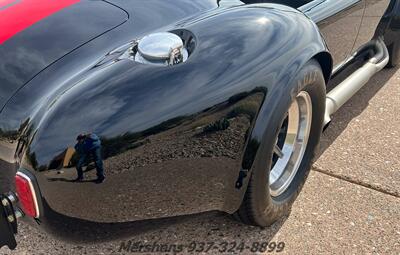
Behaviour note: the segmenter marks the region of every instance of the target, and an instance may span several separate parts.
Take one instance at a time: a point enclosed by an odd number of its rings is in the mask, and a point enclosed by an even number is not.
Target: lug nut
[[[14,193],[10,192],[7,196],[7,198],[12,202],[10,203],[14,203],[18,201],[18,199],[16,195]]]
[[[9,203],[7,199],[2,199],[2,201],[1,201],[3,206],[7,207],[8,205],[9,207]]]
[[[18,219],[24,216],[24,213],[18,208],[17,208],[14,213],[15,213],[16,218]]]
[[[14,216],[11,215],[7,217],[8,221],[11,223],[15,221],[15,220]]]

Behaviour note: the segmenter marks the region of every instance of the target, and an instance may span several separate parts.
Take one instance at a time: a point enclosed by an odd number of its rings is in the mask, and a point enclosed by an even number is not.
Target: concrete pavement
[[[188,244],[193,241],[204,242],[217,242],[228,241],[243,242],[247,245],[257,242],[284,242],[283,254],[319,254],[323,253],[352,254],[400,254],[400,118],[398,112],[400,108],[400,69],[389,69],[377,74],[355,97],[333,116],[333,122],[322,137],[321,154],[316,162],[305,186],[288,217],[281,220],[269,228],[261,229],[236,222],[226,215],[218,213],[210,213],[184,218],[162,228],[148,231],[139,235],[129,235],[124,239],[142,243],[177,244]],[[86,245],[65,243],[49,237],[35,229],[21,224],[18,239],[19,245],[16,251],[12,252],[5,248],[0,249],[0,254],[119,254],[120,241],[111,241]]]

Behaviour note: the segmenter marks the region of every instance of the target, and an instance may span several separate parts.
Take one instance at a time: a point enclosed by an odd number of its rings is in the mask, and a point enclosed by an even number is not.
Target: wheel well
[[[320,52],[313,57],[313,59],[316,59],[320,65],[324,76],[325,82],[327,85],[329,80],[330,79],[333,67],[333,61],[331,56],[330,53],[326,52]]]

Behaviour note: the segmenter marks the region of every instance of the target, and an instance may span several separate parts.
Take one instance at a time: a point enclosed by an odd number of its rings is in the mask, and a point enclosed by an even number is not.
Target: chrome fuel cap
[[[144,37],[139,41],[138,46],[138,51],[141,56],[146,59],[150,61],[165,60],[169,60],[172,53],[177,51],[181,52],[183,47],[183,42],[181,38],[175,34],[167,32],[159,32],[161,33],[156,33],[148,35]]]

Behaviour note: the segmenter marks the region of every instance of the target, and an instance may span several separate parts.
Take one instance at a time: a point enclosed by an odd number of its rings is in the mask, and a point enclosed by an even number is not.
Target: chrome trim
[[[385,44],[381,38],[378,38],[373,45],[375,48],[375,55],[371,58],[366,63],[333,89],[326,95],[326,105],[324,121],[325,127],[331,120],[330,116],[334,113],[342,106],[355,94],[369,81],[372,76],[384,68],[387,64],[389,60],[389,54],[387,48]]]
[[[160,60],[168,60],[174,55],[180,53],[183,47],[183,42],[181,38],[177,35],[169,32],[160,32],[158,33],[154,33],[146,36],[141,39],[138,44],[138,51],[141,55],[141,56],[150,61],[155,60],[155,61]]]
[[[269,173],[269,188],[271,196],[276,197],[284,193],[292,182],[302,161],[308,142],[311,128],[312,118],[312,103],[311,98],[307,92],[301,91],[292,103],[289,109],[287,119],[281,127],[286,131],[279,134],[285,138],[284,143],[280,149],[278,142],[274,148],[274,154],[279,157],[272,167]]]

